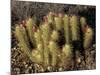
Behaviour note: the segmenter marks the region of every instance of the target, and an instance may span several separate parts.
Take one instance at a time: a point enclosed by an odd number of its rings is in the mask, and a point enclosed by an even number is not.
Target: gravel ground
[[[14,75],[21,74],[36,73],[49,72],[51,71],[44,71],[42,67],[41,69],[41,66],[37,64],[35,64],[29,60],[27,56],[23,53],[19,47],[15,47],[11,49],[11,56],[12,54],[11,59],[11,74]],[[96,69],[96,66],[95,53],[96,55],[95,51],[95,47],[93,47],[89,49],[85,52],[85,56],[86,58],[84,62],[83,57],[83,56],[78,53],[77,54],[76,58],[77,56],[78,58],[79,59],[75,61],[80,61],[78,62],[77,62],[75,66],[71,66],[69,69],[63,70],[66,71],[81,70],[89,70]],[[57,72],[62,71],[60,68],[56,70]]]
[[[95,6],[74,5],[62,4],[43,3],[31,2],[21,2],[12,0],[11,3],[12,4],[11,7],[11,16],[12,14],[11,19],[12,23],[11,28],[12,38],[11,45],[12,43],[11,52],[11,73],[12,75],[16,75],[22,73],[20,74],[35,73],[44,72],[42,67],[40,65],[36,64],[35,64],[29,60],[27,56],[22,52],[20,46],[19,48],[18,43],[17,41],[14,33],[15,29],[15,24],[18,23],[24,19],[25,19],[31,15],[31,16],[35,15],[35,18],[36,16],[38,21],[37,24],[38,26],[40,22],[41,22],[43,18],[42,17],[50,11],[58,13],[77,14],[75,15],[84,16],[89,20],[87,21],[90,26],[94,29],[94,33],[95,31],[95,24],[96,26],[95,21],[96,23],[95,10],[96,10]],[[75,61],[80,61],[78,62],[77,62],[75,66],[71,66],[68,70],[65,71],[74,70],[85,70],[96,69],[96,53],[95,38],[95,34],[94,37],[93,44],[90,49],[85,50],[85,60],[83,59],[83,55],[82,55],[78,52],[76,52],[76,53],[78,60]],[[56,71],[63,71],[60,69],[58,70]],[[47,71],[45,72],[49,72],[51,71]],[[79,57],[81,58],[78,58]]]

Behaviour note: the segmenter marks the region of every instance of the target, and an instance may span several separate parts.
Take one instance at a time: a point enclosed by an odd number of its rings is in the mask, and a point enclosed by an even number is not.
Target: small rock
[[[61,67],[60,66],[59,71],[63,71],[63,68]]]
[[[30,69],[32,69],[32,66],[27,67]]]
[[[81,63],[81,59],[79,58],[77,58],[77,62],[78,64]]]
[[[29,66],[26,64],[25,67],[26,68]]]
[[[25,65],[26,63],[24,60],[23,64]]]

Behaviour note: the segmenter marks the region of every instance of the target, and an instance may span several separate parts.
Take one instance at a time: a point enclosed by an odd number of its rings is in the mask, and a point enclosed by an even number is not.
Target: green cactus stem
[[[61,16],[57,16],[53,19],[55,20],[55,24],[56,30],[61,30],[63,27],[63,18]]]
[[[36,45],[34,37],[34,33],[33,28],[35,31],[35,26],[34,22],[32,18],[29,18],[26,23],[26,28],[28,32],[28,35],[33,47],[36,47]]]
[[[74,16],[70,17],[70,23],[72,36],[72,40],[75,41],[80,39],[80,36],[79,31],[80,33],[79,24],[78,17],[76,15],[72,15]]]
[[[72,41],[71,40],[70,37],[71,39],[70,33],[70,29],[69,20],[69,16],[68,15],[64,15],[63,22],[64,20],[64,32],[66,43],[67,44],[68,44]]]
[[[73,55],[72,50],[72,48],[70,44],[65,44],[62,49],[62,53],[61,57],[62,55],[61,61],[61,65],[64,69],[65,68],[71,65],[71,63],[70,63],[72,60],[72,55],[73,57],[72,53]]]
[[[50,65],[50,55],[49,57],[50,53],[48,46],[45,44],[44,45],[44,66],[46,67]]]
[[[43,60],[41,55],[41,51],[33,49],[31,53],[33,58],[34,58],[34,62],[38,64],[43,64]]]
[[[53,12],[49,12],[48,16],[47,14],[48,23],[50,24],[54,24],[54,13]]]
[[[39,44],[43,44],[42,35],[40,30],[39,29],[35,32],[34,33],[34,38],[36,42],[36,46]]]
[[[49,47],[51,54],[52,59],[51,60],[51,64],[52,66],[56,66],[57,62],[57,54],[58,48],[57,44],[53,41],[50,41],[49,43]]]
[[[34,58],[32,56],[30,49],[31,49],[29,45],[28,39],[25,28],[23,27],[19,27],[21,26],[17,25],[15,30],[16,36],[23,50],[23,51],[31,60],[32,61],[34,62]]]
[[[84,35],[84,49],[86,49],[90,47],[92,43],[93,39],[93,35],[94,35],[92,28],[88,27],[86,30],[86,31]]]
[[[49,57],[50,53],[49,50],[48,45],[50,38],[51,30],[49,24],[46,23],[41,26],[42,36],[44,49],[44,63],[47,67],[50,63],[50,55]]]
[[[81,17],[80,20],[81,27],[82,31],[84,31],[84,27],[85,28],[87,24],[86,19],[85,17]]]
[[[44,43],[46,43],[47,44],[50,38],[51,30],[50,25],[47,23],[46,23],[41,26],[42,36]]]
[[[37,50],[39,50],[41,56],[42,64],[44,61],[44,53],[43,55],[44,51],[43,44],[38,44],[37,46]]]
[[[51,40],[56,41],[59,39],[59,35],[58,31],[54,30],[53,29],[51,36]]]

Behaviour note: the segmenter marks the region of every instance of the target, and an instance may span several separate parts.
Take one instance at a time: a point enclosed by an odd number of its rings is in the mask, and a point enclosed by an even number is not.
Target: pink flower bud
[[[43,18],[45,23],[48,22],[47,16],[44,16]]]
[[[53,14],[51,13],[53,12],[49,12],[49,15]]]
[[[62,18],[64,15],[61,13],[59,13],[58,16]]]
[[[38,31],[37,30],[35,26],[33,26],[32,31],[34,32]]]
[[[22,23],[20,23],[22,27],[26,27],[26,21],[24,20],[22,21],[20,22]]]
[[[50,13],[48,14],[53,16],[55,14],[52,12],[48,12]]]
[[[20,24],[20,27],[23,28],[24,27],[23,24]]]
[[[81,30],[85,33],[87,31],[88,27],[88,25],[85,25],[83,29]]]
[[[53,14],[55,15],[53,16],[58,17],[58,14],[56,13]]]

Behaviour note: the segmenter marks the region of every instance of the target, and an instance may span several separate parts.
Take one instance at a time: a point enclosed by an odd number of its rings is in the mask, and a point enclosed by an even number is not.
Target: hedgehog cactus
[[[25,54],[30,58],[30,60],[37,64],[42,65],[45,70],[49,68],[47,67],[53,67],[55,70],[55,67],[59,68],[64,67],[66,69],[68,65],[69,65],[72,60],[73,52],[73,48],[72,41],[83,40],[83,44],[85,49],[90,47],[91,43],[92,45],[93,36],[93,32],[92,28],[85,28],[85,26],[87,23],[86,24],[86,19],[82,17],[80,20],[80,22],[78,21],[79,17],[75,15],[69,16],[71,15],[64,14],[66,15],[62,15],[61,13],[58,15],[53,15],[56,13],[51,12],[45,17],[48,17],[44,19],[47,21],[41,23],[43,24],[38,26],[37,27],[36,29],[36,23],[35,25],[34,19],[30,18],[26,21],[26,23],[20,25],[16,25],[15,33],[18,40],[20,44],[20,46]],[[80,39],[80,26],[82,30],[84,26],[84,28],[87,30],[83,33],[81,34],[85,35],[82,37],[85,39]],[[58,41],[62,39],[58,37],[62,36],[63,35],[65,36],[61,38],[63,38],[64,42],[62,45],[59,45]],[[60,30],[62,33],[62,35],[60,35]]]

